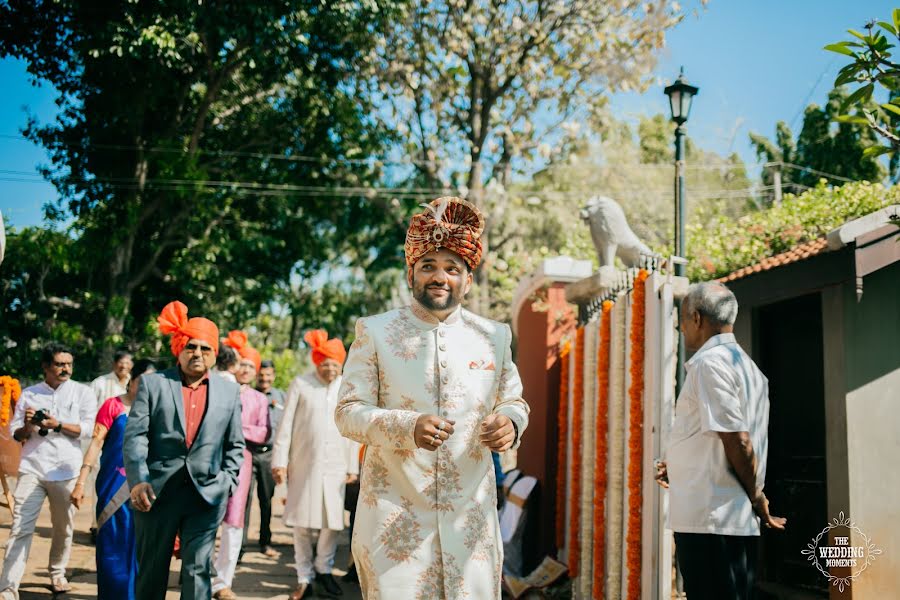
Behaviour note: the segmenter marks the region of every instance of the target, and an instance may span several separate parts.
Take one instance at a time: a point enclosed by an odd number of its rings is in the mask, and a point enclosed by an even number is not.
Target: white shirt
[[[109,398],[119,396],[127,393],[126,387],[120,384],[118,376],[113,372],[98,377],[91,382],[90,387],[95,395],[99,405]]]
[[[97,409],[97,402],[94,394],[89,386],[69,380],[54,389],[44,382],[26,388],[16,405],[14,415],[9,425],[10,434],[24,425],[25,411],[30,408],[43,410],[63,424],[81,424],[81,436],[91,436]],[[51,431],[45,436],[40,436],[36,430],[23,444],[19,472],[31,474],[45,481],[61,481],[71,479],[78,475],[83,456],[79,439],[64,433]]]
[[[684,385],[678,399],[666,457],[670,500],[669,526],[674,532],[746,536],[758,536],[760,531],[758,519],[753,512],[750,500],[736,476],[732,473],[718,432],[748,432],[757,458],[757,487],[761,487],[765,480],[767,457],[767,436],[769,407],[767,379],[737,343],[733,334],[720,334],[709,339],[685,365],[686,373]]]

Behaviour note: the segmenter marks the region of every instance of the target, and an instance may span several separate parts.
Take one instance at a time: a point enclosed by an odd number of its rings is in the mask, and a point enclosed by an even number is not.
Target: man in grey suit
[[[138,392],[127,421],[123,451],[126,472],[135,513],[136,552],[139,566],[135,592],[140,600],[161,600],[165,599],[170,561],[176,534],[181,537],[182,579],[182,599],[210,600],[212,556],[217,528],[222,520],[229,495],[236,487],[245,445],[241,427],[241,407],[237,385],[209,372],[215,361],[219,339],[216,325],[205,318],[187,318],[187,309],[181,302],[172,302],[164,308],[158,319],[161,333],[172,335],[171,348],[178,361],[177,367],[141,378]]]

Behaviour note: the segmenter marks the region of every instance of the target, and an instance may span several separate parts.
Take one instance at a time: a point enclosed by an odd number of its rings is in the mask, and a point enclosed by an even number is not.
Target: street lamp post
[[[664,93],[668,96],[671,113],[671,120],[676,123],[675,138],[675,183],[674,190],[675,202],[674,225],[674,252],[677,257],[685,258],[685,221],[684,176],[684,140],[686,132],[685,124],[689,116],[693,97],[698,94],[700,88],[687,84],[682,67],[678,79],[671,85],[664,88]],[[683,366],[685,353],[683,340],[679,335],[678,362],[676,373],[676,394],[680,392],[683,382]],[[675,274],[682,277],[685,273],[685,264],[680,261],[675,264]]]

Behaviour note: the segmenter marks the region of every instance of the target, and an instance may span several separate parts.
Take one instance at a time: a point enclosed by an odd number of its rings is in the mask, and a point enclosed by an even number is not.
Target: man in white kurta
[[[307,333],[305,338],[312,348],[312,357],[316,372],[295,378],[290,386],[280,426],[275,439],[272,462],[274,479],[280,484],[286,477],[288,486],[287,497],[283,518],[286,525],[293,529],[298,586],[291,598],[302,598],[314,580],[324,593],[337,595],[341,590],[331,575],[339,534],[344,529],[344,492],[346,484],[356,481],[359,471],[359,445],[342,437],[335,424],[333,417],[341,383],[340,371],[346,355],[341,340],[327,340],[327,334],[322,329]],[[313,543],[317,529],[319,533],[314,556]]]
[[[501,599],[500,583],[503,553],[496,507],[496,486],[490,451],[516,447],[529,419],[518,372],[511,358],[509,327],[463,310],[459,303],[471,285],[472,273],[480,258],[482,218],[475,208],[460,199],[441,199],[431,204],[435,209],[414,217],[406,243],[408,276],[415,300],[413,305],[359,320],[345,370],[335,421],[342,434],[367,446],[352,546],[364,597],[370,600]]]

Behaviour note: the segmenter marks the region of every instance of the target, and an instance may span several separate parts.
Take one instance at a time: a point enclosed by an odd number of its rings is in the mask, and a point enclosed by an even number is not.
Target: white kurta
[[[520,437],[528,423],[528,408],[522,397],[521,381],[511,356],[509,327],[459,309],[441,323],[417,304],[357,321],[355,341],[349,353],[335,419],[342,434],[367,445],[352,545],[364,596],[369,600],[501,599],[500,582],[503,555],[497,514],[494,470],[489,451],[479,442],[480,424],[490,413],[505,413],[517,426]],[[422,414],[436,414],[455,421],[455,434],[435,452],[417,449],[413,435],[416,419]]]
[[[326,528],[338,531],[344,528],[344,493],[347,474],[359,473],[358,444],[342,437],[335,424],[334,417],[341,377],[326,386],[314,373],[296,377],[289,388],[283,414],[274,444],[272,466],[287,469],[288,486],[286,503],[283,518],[286,526],[316,529]]]

